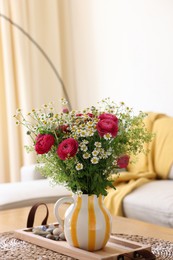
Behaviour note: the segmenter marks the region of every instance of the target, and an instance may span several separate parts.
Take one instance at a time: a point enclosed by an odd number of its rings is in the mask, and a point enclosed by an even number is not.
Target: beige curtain
[[[27,154],[24,145],[29,143],[24,129],[16,126],[15,121],[13,117],[18,107],[22,108],[25,113],[29,112],[33,107],[38,107],[51,101],[59,100],[63,95],[60,84],[51,67],[39,51],[20,30],[1,17],[0,18],[0,107],[0,171],[0,182],[11,182],[20,180],[20,167],[36,161],[32,154]],[[54,0],[0,0],[0,12],[8,17],[20,26],[33,37],[38,44],[43,48],[61,75],[62,73],[61,64],[63,58],[60,51],[62,42],[60,38],[60,34],[63,30],[60,26],[60,22],[59,10],[61,2]]]

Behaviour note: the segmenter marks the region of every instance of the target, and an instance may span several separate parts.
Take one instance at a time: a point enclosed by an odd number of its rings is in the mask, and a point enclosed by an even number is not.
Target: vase
[[[109,212],[105,207],[103,203],[103,196],[91,195],[83,194],[81,195],[74,195],[71,197],[65,197],[60,199],[55,203],[54,208],[54,214],[59,224],[63,227],[66,240],[68,244],[75,247],[83,249],[89,251],[95,251],[104,248],[109,239],[111,233],[111,229],[112,223],[111,216]],[[67,210],[66,209],[64,220],[60,217],[58,210],[63,203],[71,203]]]

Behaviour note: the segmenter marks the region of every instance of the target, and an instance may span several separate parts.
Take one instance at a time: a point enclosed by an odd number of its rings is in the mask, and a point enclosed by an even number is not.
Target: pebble
[[[55,228],[53,231],[53,235],[55,235],[59,236],[62,232],[63,231],[59,228]]]
[[[54,235],[50,234],[49,233],[46,237],[46,238],[54,240]]]
[[[59,235],[59,239],[62,240],[66,240],[64,233],[63,232]]]
[[[54,238],[54,240],[58,241],[59,239],[60,241],[60,237],[55,235]]]
[[[51,227],[50,229],[50,227],[46,229],[46,231],[52,234],[53,234],[54,228]]]
[[[64,241],[66,240],[65,237],[63,230],[59,225],[55,224],[56,225],[51,224],[50,225],[40,226],[36,227],[32,229],[33,234],[39,235],[48,239],[49,239],[57,241]]]
[[[46,231],[47,227],[43,225],[38,227],[38,228],[42,229],[40,230]]]

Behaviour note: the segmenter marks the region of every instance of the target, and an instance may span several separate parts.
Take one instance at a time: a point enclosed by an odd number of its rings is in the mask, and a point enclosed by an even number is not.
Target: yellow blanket
[[[165,115],[151,112],[148,115],[145,120],[146,128],[151,132],[155,133],[155,137],[153,138],[152,142],[145,146],[145,148],[149,148],[149,152],[147,155],[143,154],[139,155],[136,163],[130,165],[126,172],[121,172],[119,178],[116,178],[115,183],[116,190],[112,189],[108,189],[108,195],[105,197],[104,202],[105,206],[108,208],[112,215],[116,215],[123,216],[123,209],[122,204],[123,198],[133,190],[142,185],[146,183],[155,179],[166,179],[168,176],[170,168],[173,163],[173,118]]]

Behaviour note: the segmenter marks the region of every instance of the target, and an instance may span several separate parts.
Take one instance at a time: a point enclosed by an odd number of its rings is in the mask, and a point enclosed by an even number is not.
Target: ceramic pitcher
[[[59,224],[63,227],[65,236],[68,243],[72,246],[80,248],[86,250],[91,251],[95,251],[101,249],[105,246],[109,239],[111,232],[112,221],[111,220],[111,216],[109,212],[105,207],[103,203],[103,196],[91,195],[83,194],[85,195],[74,195],[71,197],[65,197],[58,200],[55,204],[54,209],[54,213],[57,220]],[[64,221],[60,216],[58,210],[63,203],[72,203],[66,211]]]

